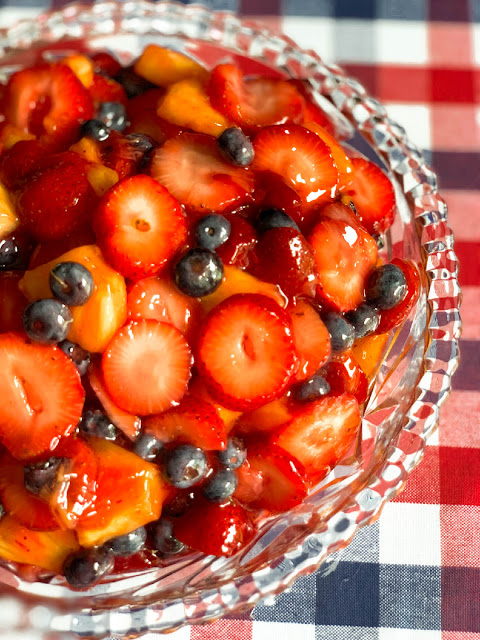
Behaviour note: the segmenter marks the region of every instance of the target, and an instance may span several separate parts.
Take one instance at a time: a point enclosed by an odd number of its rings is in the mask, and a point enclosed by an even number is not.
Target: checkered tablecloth
[[[424,460],[410,478],[404,493],[386,506],[378,523],[360,532],[353,543],[317,574],[299,580],[289,593],[283,594],[272,604],[257,605],[251,616],[223,620],[211,625],[180,630],[168,637],[176,640],[480,640],[480,0],[202,0],[214,9],[228,9],[263,20],[287,33],[303,47],[315,49],[327,62],[338,61],[388,107],[389,114],[406,128],[413,142],[422,148],[439,176],[440,191],[447,202],[461,265],[460,282],[463,289],[463,315],[462,363],[453,380],[453,394],[442,411],[440,428],[428,444]],[[52,5],[46,0],[0,0],[0,27]],[[53,6],[62,6],[61,0],[53,0]],[[28,633],[18,637],[35,639]],[[0,610],[0,638],[2,622],[3,614]]]

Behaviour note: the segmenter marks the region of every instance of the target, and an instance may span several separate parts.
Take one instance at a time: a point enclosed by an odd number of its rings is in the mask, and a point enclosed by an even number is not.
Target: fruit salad
[[[107,52],[75,53],[51,63],[41,62],[14,72],[0,93],[0,557],[33,578],[60,573],[73,589],[85,589],[112,572],[164,562],[191,551],[220,556],[233,555],[251,541],[264,519],[294,508],[343,460],[354,453],[360,433],[362,411],[390,333],[409,315],[419,295],[420,277],[414,264],[398,258],[389,263],[378,256],[396,211],[394,189],[387,175],[374,163],[342,146],[327,115],[315,104],[302,81],[246,75],[238,65],[221,63],[208,69],[184,54],[152,44],[127,68]]]

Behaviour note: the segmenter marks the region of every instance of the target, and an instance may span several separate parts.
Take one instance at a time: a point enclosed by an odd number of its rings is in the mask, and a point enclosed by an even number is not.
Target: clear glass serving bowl
[[[324,64],[315,52],[302,50],[288,38],[224,12],[217,13],[198,5],[136,0],[122,3],[106,2],[91,6],[74,4],[0,31],[0,82],[20,66],[42,58],[54,59],[72,50],[112,50],[125,65],[131,62],[150,41],[183,51],[209,66],[221,61],[234,61],[247,71],[304,79],[321,107],[329,114],[341,139],[387,168],[397,193],[398,215],[387,237],[386,256],[414,259],[422,275],[421,298],[405,323],[391,338],[370,393],[356,450],[324,480],[314,493],[292,511],[266,521],[251,544],[232,558],[214,558],[195,553],[146,570],[113,576],[85,592],[72,592],[60,577],[29,580],[28,575],[7,564],[0,566],[0,609],[9,613],[2,626],[101,638],[107,635],[135,637],[148,631],[165,632],[250,609],[260,599],[281,593],[298,577],[316,570],[330,554],[346,546],[359,528],[376,520],[384,503],[401,490],[409,474],[422,458],[426,440],[437,426],[440,407],[449,394],[452,376],[458,364],[459,313],[460,297],[452,234],[447,223],[447,206],[437,192],[435,173],[427,166],[420,150],[410,143],[404,129],[389,118],[384,107],[338,67]]]

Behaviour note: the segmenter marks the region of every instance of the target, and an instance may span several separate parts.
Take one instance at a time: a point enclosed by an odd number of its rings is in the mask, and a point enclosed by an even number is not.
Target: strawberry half
[[[179,405],[161,414],[148,417],[143,424],[145,430],[153,434],[162,442],[166,443],[176,441],[185,442],[205,450],[220,450],[225,448],[227,440],[227,435],[224,424],[219,415],[215,406],[197,397],[191,396],[185,396]]]
[[[25,131],[41,137],[50,143],[60,146],[74,142],[82,122],[94,116],[93,100],[87,90],[69,67],[62,64],[45,65],[20,70],[12,75],[6,87],[3,102],[4,111],[7,121]]]
[[[348,350],[342,353],[333,355],[325,370],[325,378],[330,387],[330,393],[333,395],[339,395],[343,393],[347,393],[354,396],[359,404],[365,402],[368,392],[368,380],[363,370],[356,360],[351,350]]]
[[[299,369],[295,379],[299,380],[303,380],[311,376],[328,361],[331,352],[330,335],[318,312],[312,307],[310,303],[303,299],[298,299],[294,306],[289,307],[296,350],[299,358]]]
[[[174,521],[174,534],[176,538],[193,549],[200,551],[207,555],[224,556],[230,556],[245,546],[254,534],[254,527],[247,512],[234,500],[230,500],[223,504],[213,504],[198,495],[193,505],[185,514]]]
[[[301,122],[303,118],[304,102],[303,98],[294,85],[287,81],[267,78],[256,78],[244,79],[239,68],[231,64],[223,64],[213,68],[207,89],[213,107],[222,113],[231,120],[242,126],[252,127],[276,124]]]
[[[413,308],[418,299],[420,290],[420,277],[418,271],[412,262],[397,258],[390,262],[403,270],[407,283],[407,290],[404,297],[399,304],[391,309],[380,311],[380,322],[376,332],[377,334],[384,333],[399,325],[408,315]]]
[[[251,202],[254,183],[253,173],[247,168],[236,167],[228,162],[221,156],[214,138],[203,134],[182,133],[166,141],[163,146],[157,149],[152,156],[150,173],[158,182],[166,187],[174,197],[191,210],[202,212],[214,211],[218,213],[235,206]]]
[[[35,457],[55,449],[61,438],[73,432],[81,417],[84,400],[84,392],[78,371],[72,361],[58,347],[33,343],[23,335],[14,333],[0,334],[0,387],[2,391],[2,401],[0,405],[0,439],[14,457],[21,460]]]
[[[374,163],[364,158],[351,158],[353,170],[349,184],[344,188],[343,192],[352,198],[360,220],[370,233],[383,232],[393,224],[396,204],[393,186],[386,174]]]
[[[37,164],[47,153],[45,146],[37,140],[21,140],[9,149],[3,151],[0,157],[0,179],[5,186],[10,189],[15,189],[20,187],[28,176],[35,168]]]
[[[246,220],[238,214],[233,213],[231,214],[224,214],[224,217],[228,219],[231,225],[230,235],[227,241],[216,249],[216,253],[221,259],[224,264],[233,265],[241,269],[247,268],[253,255],[253,250],[257,243],[257,235],[253,226]]]
[[[230,409],[241,411],[254,409],[282,395],[297,369],[298,364],[292,337],[290,317],[271,298],[258,294],[238,294],[226,299],[209,313],[201,330],[198,345],[198,360],[197,365],[208,389],[214,398],[221,404]]]
[[[106,193],[94,215],[94,227],[98,243],[107,261],[124,276],[135,280],[158,273],[173,256],[185,240],[186,234],[186,223],[181,207],[165,188],[149,176],[140,174],[119,182]]]
[[[111,131],[106,141],[99,144],[103,164],[107,167],[114,170],[118,174],[119,180],[137,174],[144,161],[146,151],[144,146],[136,144],[134,139],[129,138],[116,131]]]
[[[90,94],[95,103],[109,102],[118,102],[127,105],[128,99],[123,86],[114,80],[102,74],[94,73],[93,81],[89,89]]]
[[[296,191],[305,206],[331,199],[338,181],[338,172],[329,148],[319,136],[299,125],[277,125],[263,128],[254,139],[255,158],[252,167],[255,171],[272,171],[282,177],[284,181]]]
[[[274,442],[295,457],[304,465],[306,474],[314,481],[319,481],[331,470],[346,453],[354,441],[360,425],[361,419],[357,400],[353,396],[346,394],[336,396],[327,396],[315,402],[309,403],[301,408],[291,421],[281,429]]]
[[[360,226],[333,219],[323,219],[313,230],[308,239],[314,251],[316,265],[318,273],[317,298],[328,308],[342,312],[353,310],[364,301],[364,291],[366,280],[376,265],[378,250],[375,240]]]
[[[191,352],[183,335],[172,325],[151,320],[142,320],[128,323],[117,332],[103,354],[102,369],[106,388],[115,403],[121,408],[130,413],[141,416],[150,414],[161,413],[180,401],[186,392],[192,364]]]

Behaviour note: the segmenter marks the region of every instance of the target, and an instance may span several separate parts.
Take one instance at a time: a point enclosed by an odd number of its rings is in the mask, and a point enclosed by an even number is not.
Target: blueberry
[[[382,250],[385,246],[385,240],[383,235],[379,233],[377,234],[375,234],[372,236],[376,243],[379,250]]]
[[[213,251],[227,241],[231,232],[231,222],[223,216],[218,214],[209,214],[197,222],[195,229],[195,236],[198,244],[201,248],[205,248]]]
[[[85,350],[77,344],[74,343],[67,340],[65,340],[58,345],[67,356],[73,361],[77,368],[81,376],[85,375],[88,369],[90,362],[90,354]]]
[[[13,237],[9,237],[0,240],[0,270],[13,269],[15,265],[18,261],[18,255],[19,251],[18,246]]]
[[[169,556],[177,554],[183,551],[186,546],[176,538],[173,533],[173,526],[171,522],[162,518],[153,525],[151,530],[154,548],[163,555]]]
[[[291,217],[283,211],[279,209],[272,208],[270,209],[266,209],[260,212],[257,221],[257,227],[261,232],[280,227],[287,227],[292,228],[300,232],[299,227]]]
[[[129,99],[137,96],[152,88],[159,88],[148,81],[136,74],[132,66],[128,67],[122,67],[115,77],[115,81],[122,85]]]
[[[155,145],[150,137],[144,134],[135,132],[126,135],[125,137],[129,142],[132,147],[137,151],[143,154],[147,154],[151,152]]]
[[[133,447],[133,452],[140,457],[148,461],[155,461],[162,450],[163,445],[154,435],[144,432],[143,431],[135,441]]]
[[[114,553],[105,545],[101,547],[88,549],[83,549],[68,556],[63,566],[63,575],[70,586],[79,589],[90,587],[96,583],[113,569],[114,563]]]
[[[242,440],[236,437],[228,438],[226,449],[217,452],[217,457],[221,464],[230,469],[237,469],[244,463],[247,453],[246,448]]]
[[[196,248],[189,251],[176,263],[174,276],[175,282],[180,290],[187,295],[193,297],[199,297],[207,295],[216,290],[222,282],[224,270],[222,261],[215,252],[202,248]]]
[[[334,312],[330,312],[323,316],[322,318],[330,334],[331,346],[332,352],[342,352],[349,348],[353,345],[355,338],[355,331],[352,325],[342,316]]]
[[[213,474],[204,485],[202,489],[204,497],[211,502],[218,503],[223,501],[232,495],[237,487],[238,479],[234,470],[230,469],[221,469]]]
[[[363,303],[356,308],[356,309],[345,314],[345,317],[354,328],[356,338],[361,338],[373,333],[374,333],[378,326],[380,321],[380,317],[376,309],[367,304]]]
[[[365,292],[366,301],[378,309],[385,310],[395,307],[405,296],[407,289],[407,282],[403,271],[397,266],[393,264],[386,264],[375,269],[368,279]]]
[[[248,166],[253,162],[254,156],[254,149],[250,140],[243,132],[240,128],[232,127],[224,130],[217,140],[218,146],[223,156],[233,164],[237,166],[244,167]]]
[[[0,518],[2,518],[5,514],[5,509],[2,503],[0,501]]]
[[[165,477],[170,484],[178,488],[188,488],[194,485],[205,476],[208,468],[205,453],[200,449],[190,445],[185,444],[172,449],[165,454],[163,462],[163,469]]]
[[[127,113],[124,105],[119,102],[112,102],[109,101],[100,103],[97,112],[97,119],[103,122],[110,130],[123,131],[128,124]]]
[[[98,410],[86,410],[83,415],[78,428],[84,433],[105,439],[106,440],[114,441],[118,435],[118,429],[102,411]]]
[[[71,261],[57,264],[50,272],[49,281],[50,288],[56,299],[65,304],[71,306],[79,306],[85,304],[91,296],[94,290],[94,282],[92,274],[84,265]]]
[[[293,399],[301,403],[308,402],[312,402],[326,395],[330,392],[330,386],[323,376],[317,372],[310,377],[293,386],[292,391]]]
[[[51,344],[55,344],[64,340],[69,332],[73,319],[70,311],[68,307],[57,300],[49,299],[43,299],[28,305],[23,314],[23,323],[25,331],[30,338],[37,341]]]
[[[195,493],[192,491],[179,491],[167,502],[162,505],[162,515],[175,518],[185,514],[195,500]]]
[[[86,137],[101,142],[107,140],[110,134],[110,129],[105,123],[98,119],[91,119],[83,122],[80,128],[80,137]]]
[[[66,459],[61,457],[52,457],[47,460],[31,464],[24,466],[24,485],[26,489],[32,493],[37,495],[41,493],[50,493],[55,487],[60,468],[66,463]]]
[[[142,550],[146,542],[147,534],[146,528],[142,526],[124,535],[110,539],[106,544],[113,552],[115,556],[128,557]]]

